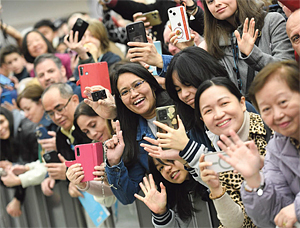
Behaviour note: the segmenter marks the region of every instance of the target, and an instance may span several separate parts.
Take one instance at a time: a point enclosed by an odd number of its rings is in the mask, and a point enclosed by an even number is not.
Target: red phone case
[[[94,166],[99,166],[102,162],[103,164],[103,147],[101,142],[96,142],[98,143],[93,143],[77,145],[75,147],[75,160],[73,161],[66,161],[65,164],[68,168],[69,167],[74,164],[79,163],[80,163],[83,169],[84,173],[84,177],[82,181],[80,182],[84,182],[93,180],[97,176],[93,175],[94,170]]]
[[[83,98],[84,98],[88,97],[84,95],[85,86],[86,87],[90,87],[96,85],[100,85],[104,87],[110,91],[111,93],[111,87],[110,83],[108,67],[107,62],[100,62],[96,63],[84,64],[78,66],[79,75],[79,79],[76,84],[81,86],[81,93]]]

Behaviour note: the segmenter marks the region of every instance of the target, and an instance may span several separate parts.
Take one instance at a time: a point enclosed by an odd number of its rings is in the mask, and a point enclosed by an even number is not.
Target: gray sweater
[[[255,70],[255,75],[265,66],[270,62],[281,61],[287,59],[294,59],[294,51],[289,39],[286,33],[286,22],[283,16],[276,12],[271,12],[266,15],[264,22],[264,25],[261,32],[261,35],[258,46],[254,45],[254,47],[249,55],[245,58],[242,57],[241,53],[239,53],[238,66],[242,83],[242,92],[244,95],[246,91],[248,66]],[[238,86],[236,72],[233,70],[234,62],[230,39],[226,42],[222,39],[220,39],[220,46],[223,46],[225,55],[221,60],[221,62],[225,67],[232,81]],[[234,35],[234,42],[236,42],[236,39]]]

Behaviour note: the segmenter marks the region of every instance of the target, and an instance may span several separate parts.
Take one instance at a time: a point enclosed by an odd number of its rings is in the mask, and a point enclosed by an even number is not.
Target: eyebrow
[[[223,99],[228,98],[230,98],[228,96],[225,96],[220,98],[216,101],[219,102]],[[203,109],[208,108],[210,105],[207,105],[203,107],[202,108],[201,110],[203,111]]]
[[[138,79],[134,81],[130,84],[131,86],[138,81],[143,81],[142,77],[141,79]],[[119,90],[121,91],[125,89],[128,89],[128,87],[124,87]],[[146,82],[146,81],[145,80],[145,82]]]
[[[45,112],[50,112],[56,109],[60,106],[64,104],[59,104],[55,106],[53,110],[45,110]]]

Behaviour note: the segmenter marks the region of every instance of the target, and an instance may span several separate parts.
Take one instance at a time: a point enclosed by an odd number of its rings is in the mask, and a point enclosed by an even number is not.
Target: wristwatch
[[[245,191],[250,192],[257,192],[258,197],[259,196],[262,196],[263,194],[263,190],[265,186],[264,177],[261,171],[260,173],[261,181],[259,187],[257,188],[252,188],[248,186],[246,181],[244,181],[244,187]]]

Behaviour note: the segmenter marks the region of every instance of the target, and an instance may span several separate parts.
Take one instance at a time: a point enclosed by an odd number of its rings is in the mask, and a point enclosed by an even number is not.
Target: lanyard
[[[237,39],[234,43],[234,33],[232,33],[231,40],[231,46],[233,55],[234,65],[233,70],[236,72],[238,85],[239,90],[242,91],[242,82],[240,76],[239,67],[238,69],[239,52],[237,41]]]

